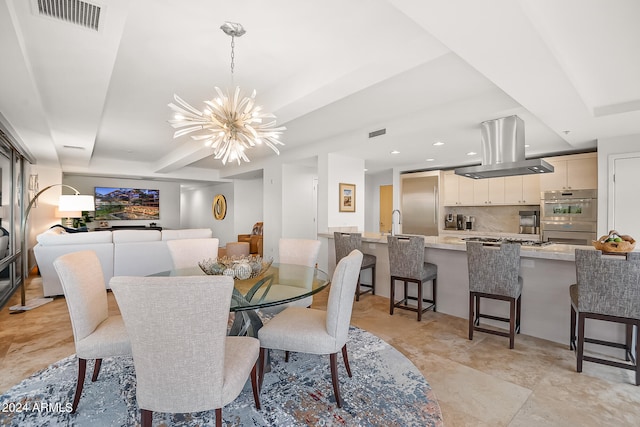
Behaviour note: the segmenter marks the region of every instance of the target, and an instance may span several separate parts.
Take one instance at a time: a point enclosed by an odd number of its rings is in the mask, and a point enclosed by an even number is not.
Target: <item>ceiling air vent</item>
[[[384,129],[382,129],[374,131],[369,133],[369,138],[372,138],[386,134],[386,128]]]
[[[101,7],[79,0],[37,0],[38,10],[39,14],[68,22],[97,31],[99,30]]]

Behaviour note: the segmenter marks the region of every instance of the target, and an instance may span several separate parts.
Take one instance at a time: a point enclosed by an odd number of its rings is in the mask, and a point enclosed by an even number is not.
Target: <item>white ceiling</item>
[[[479,122],[517,113],[526,123],[527,157],[593,149],[598,139],[640,133],[640,14],[638,0],[365,0],[306,2],[291,0],[258,1],[186,0],[91,0],[102,8],[99,32],[38,15],[35,0],[0,0],[0,122],[37,160],[38,165],[61,167],[65,173],[189,180],[215,180],[232,176],[249,176],[274,154],[264,146],[249,151],[250,165],[224,165],[210,157],[210,151],[186,136],[174,141],[168,106],[175,93],[198,108],[214,96],[214,86],[230,87],[230,39],[219,28],[224,21],[242,22],[248,33],[236,41],[234,82],[246,90],[257,89],[259,103],[278,117],[278,124],[287,126],[281,151],[284,162],[303,162],[320,153],[333,152],[364,158],[369,174],[398,167],[419,169],[449,167],[480,162],[480,155],[466,156],[467,151],[480,152]],[[371,140],[368,133],[386,127],[385,135]]]

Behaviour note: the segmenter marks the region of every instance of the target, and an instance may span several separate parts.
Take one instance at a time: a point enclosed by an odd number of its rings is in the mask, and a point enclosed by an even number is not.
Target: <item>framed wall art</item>
[[[226,200],[223,194],[217,194],[214,198],[212,205],[212,211],[213,215],[216,220],[221,220],[225,218],[227,209]]]
[[[356,206],[356,188],[355,184],[339,183],[339,212],[355,212]]]

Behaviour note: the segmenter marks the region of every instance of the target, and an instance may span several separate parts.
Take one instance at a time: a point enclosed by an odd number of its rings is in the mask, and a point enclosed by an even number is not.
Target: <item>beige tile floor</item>
[[[640,387],[633,386],[633,372],[586,362],[582,374],[575,373],[575,355],[567,346],[523,335],[517,336],[515,350],[508,350],[508,339],[476,332],[473,342],[467,339],[466,320],[438,313],[427,312],[418,323],[414,313],[398,310],[391,317],[388,313],[388,299],[365,294],[354,306],[352,323],[379,336],[407,356],[421,371],[434,390],[440,404],[446,426],[640,426]],[[23,314],[9,314],[8,307],[19,302],[18,295],[0,312],[0,393],[36,371],[74,352],[73,339],[65,301],[60,297],[53,302]],[[26,287],[29,299],[42,295],[40,278],[33,276]],[[325,307],[327,291],[323,292],[314,298],[314,307]],[[109,292],[110,312],[118,312],[113,295]]]

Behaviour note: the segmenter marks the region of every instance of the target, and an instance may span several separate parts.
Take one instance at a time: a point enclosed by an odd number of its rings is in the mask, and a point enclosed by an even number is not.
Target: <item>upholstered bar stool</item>
[[[226,256],[230,258],[237,257],[242,257],[250,255],[250,243],[246,242],[228,242],[226,245]]]
[[[481,242],[466,242],[467,251],[469,282],[469,340],[472,340],[474,331],[478,331],[501,336],[509,337],[509,348],[514,349],[515,334],[520,332],[522,279],[519,275],[520,263],[520,245],[515,243],[507,243],[499,245],[485,245]],[[510,305],[510,313],[508,318],[480,313],[480,304],[481,298],[508,301]],[[509,331],[490,329],[480,327],[480,317],[509,323]]]
[[[390,314],[393,315],[394,307],[417,312],[417,320],[421,322],[422,314],[429,309],[436,311],[437,275],[437,265],[424,261],[425,251],[424,238],[419,236],[387,236],[391,279],[390,284]],[[395,301],[395,280],[404,282],[404,296],[399,302]],[[432,281],[432,299],[423,298],[423,282]],[[417,297],[408,296],[408,283],[415,283],[417,287]],[[408,304],[409,299],[417,301],[417,307]],[[427,307],[423,307],[423,303],[429,303]]]
[[[625,256],[611,256],[603,257],[601,251],[576,249],[575,257],[577,284],[570,285],[571,309],[571,336],[570,348],[577,350],[577,372],[582,372],[583,361],[587,361],[635,371],[635,384],[640,385],[640,369],[637,359],[640,349],[638,330],[640,326],[640,253],[630,252]],[[612,342],[585,337],[585,318],[624,324],[626,326],[625,343]],[[626,363],[584,355],[584,342],[623,349]],[[632,348],[635,335],[635,353]],[[577,324],[577,349],[576,346],[576,322]]]
[[[336,259],[336,266],[340,260],[356,249],[360,251],[362,246],[361,233],[350,233],[334,232],[334,239]],[[359,300],[360,295],[370,292],[375,296],[375,286],[376,264],[377,259],[376,256],[368,254],[364,254],[360,271],[361,270],[371,269],[371,275],[372,279],[370,284],[361,283],[360,276],[359,275],[355,294],[357,302]],[[362,290],[363,287],[367,289]]]

